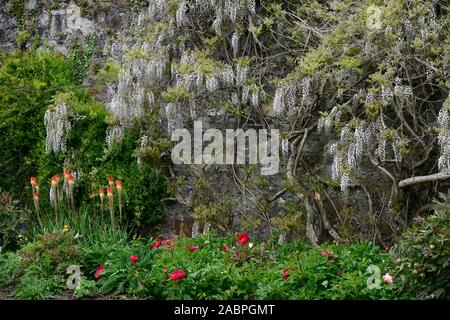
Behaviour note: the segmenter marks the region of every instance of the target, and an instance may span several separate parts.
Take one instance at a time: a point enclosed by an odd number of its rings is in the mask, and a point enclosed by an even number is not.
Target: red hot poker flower
[[[36,177],[32,176],[31,178],[30,176],[30,182],[32,186],[35,186],[37,182],[37,181]]]
[[[170,280],[175,281],[177,281],[186,277],[186,275],[185,271],[181,270],[176,270],[170,274]]]
[[[289,271],[288,269],[284,269],[282,273],[282,277],[284,281],[285,280],[289,277]]]
[[[241,245],[245,246],[249,240],[250,238],[248,234],[246,233],[242,233],[244,234],[238,234],[237,239],[237,240]]]
[[[70,171],[68,169],[64,169],[63,172],[65,178],[68,178],[69,174],[70,176]]]
[[[38,191],[34,191],[33,194],[34,200],[39,200],[39,192]]]
[[[199,246],[194,245],[194,246],[187,245],[186,248],[192,252],[194,252],[198,250],[199,250]]]
[[[100,265],[96,270],[95,275],[94,273],[94,277],[97,279],[100,279],[102,277],[102,273],[105,269],[105,266],[104,265]]]
[[[120,180],[116,180],[116,188],[120,191],[122,188],[122,181]]]
[[[69,185],[73,185],[74,181],[74,178],[72,174],[69,174],[67,180],[68,178],[68,183]]]
[[[131,256],[130,257],[130,262],[134,264],[135,264],[139,261],[139,257],[137,256],[133,256],[135,255]]]
[[[99,193],[100,198],[102,198],[103,199],[105,195],[104,189],[102,188],[100,188]]]
[[[113,189],[111,187],[107,187],[107,195],[108,197],[112,197],[113,195]]]
[[[113,186],[114,182],[114,179],[111,175],[108,179],[109,186]]]

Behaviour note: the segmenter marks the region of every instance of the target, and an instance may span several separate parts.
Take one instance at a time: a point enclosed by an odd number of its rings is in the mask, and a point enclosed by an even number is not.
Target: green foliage
[[[396,270],[399,279],[402,279],[401,290],[407,294],[419,299],[450,298],[450,254],[449,250],[450,244],[450,206],[447,204],[435,204],[435,212],[431,215],[414,224],[410,229],[403,233],[398,243],[394,246],[393,251],[396,258]]]
[[[96,41],[95,36],[91,36],[86,42],[85,44],[78,38],[73,39],[70,45],[70,58],[74,66],[77,73],[77,78],[79,82],[82,82],[86,76],[89,70],[91,64],[91,60],[95,47]]]
[[[75,289],[74,293],[74,297],[78,299],[90,298],[96,295],[98,291],[95,280],[86,280],[82,279],[79,286]]]
[[[13,248],[16,244],[17,240],[17,234],[19,234],[21,239],[23,235],[20,234],[21,229],[22,225],[21,224],[25,222],[25,218],[24,211],[18,209],[18,201],[13,199],[11,194],[0,189],[0,247],[4,250],[9,248]]]
[[[106,269],[102,272],[102,276],[99,281],[100,291],[102,293],[126,294],[140,297],[144,297],[145,290],[144,281],[153,264],[154,252],[150,250],[150,248],[142,243],[136,242],[132,242],[131,245],[119,248],[110,253],[104,265]],[[132,263],[130,259],[131,256],[138,256],[140,260],[136,263]]]
[[[0,141],[8,141],[8,143],[3,143],[0,154],[0,187],[11,192],[22,200],[30,190],[25,188],[29,183],[29,177],[37,172],[37,164],[34,160],[42,150],[42,142],[45,137],[45,131],[43,119],[44,113],[54,94],[65,87],[74,85],[76,81],[74,67],[61,56],[53,52],[43,51],[36,54],[27,52],[16,51],[6,54],[0,54]]]
[[[0,254],[0,288],[11,284],[14,282],[19,271],[20,263],[20,258],[16,254],[11,252],[8,252],[4,254]]]
[[[38,264],[44,268],[44,274],[51,274],[55,273],[64,274],[68,265],[76,263],[79,254],[77,248],[74,243],[73,237],[70,232],[57,232],[46,233],[37,236],[35,241],[27,244],[20,249],[17,254],[21,259],[21,267],[28,269],[33,264]]]
[[[64,288],[64,279],[59,276],[54,276],[42,277],[38,275],[27,275],[22,277],[20,282],[17,286],[13,292],[13,297],[17,299],[24,300],[38,300],[47,299],[53,297],[55,293],[61,292]]]

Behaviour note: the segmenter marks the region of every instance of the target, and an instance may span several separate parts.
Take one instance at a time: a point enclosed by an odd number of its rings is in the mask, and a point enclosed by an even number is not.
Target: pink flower
[[[327,255],[331,255],[334,253],[330,250],[328,250],[326,251]]]
[[[392,284],[393,282],[393,277],[388,273],[386,273],[383,277],[383,279],[384,283],[388,284]]]
[[[249,240],[250,238],[248,234],[246,233],[242,233],[244,234],[238,234],[237,239],[237,240],[241,245],[245,246]]]
[[[325,256],[326,255],[326,251],[322,251],[321,254],[321,256]]]
[[[169,272],[168,271],[168,268],[164,268],[163,271],[165,273]]]
[[[185,271],[181,270],[176,270],[170,274],[170,280],[175,281],[182,279],[186,277],[186,275]]]
[[[289,277],[289,271],[288,269],[284,269],[282,273],[282,277],[284,281],[285,280]]]
[[[139,257],[137,256],[133,256],[135,255],[131,256],[130,257],[130,262],[134,264],[135,264],[139,261]]]
[[[187,245],[186,248],[192,252],[194,252],[198,250],[199,248],[199,246],[193,246]]]
[[[102,271],[106,270],[105,269],[105,266],[104,265],[100,265],[96,270],[96,271],[94,275],[94,276],[96,279],[100,279],[102,276]]]

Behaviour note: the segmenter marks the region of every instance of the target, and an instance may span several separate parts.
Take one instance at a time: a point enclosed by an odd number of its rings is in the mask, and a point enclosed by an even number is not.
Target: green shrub
[[[110,252],[110,254],[106,257],[105,268],[99,281],[100,291],[102,293],[127,294],[133,296],[141,297],[141,298],[146,296],[145,287],[145,280],[153,264],[154,252],[148,249],[150,248],[139,242],[135,242],[130,245]],[[139,261],[133,264],[130,260],[131,255],[139,257]]]
[[[397,245],[394,246],[393,250],[396,261],[396,267],[398,278],[403,280],[400,288],[402,292],[419,299],[446,298],[450,298],[450,250],[450,206],[447,204],[436,204],[435,213],[416,223],[403,234]]]
[[[35,174],[37,170],[37,163],[33,160],[40,154],[45,136],[43,117],[46,109],[54,95],[58,92],[76,84],[76,78],[74,66],[61,55],[50,51],[42,51],[38,53],[14,51],[0,54],[0,141],[9,141],[2,144],[0,155],[0,187],[11,192],[20,199],[27,198],[28,194],[29,177]],[[73,87],[73,91],[79,91]]]
[[[74,293],[74,297],[78,299],[80,299],[92,297],[96,295],[98,291],[96,284],[96,282],[92,280],[86,280],[82,279],[79,286],[75,289]]]
[[[0,288],[11,284],[14,282],[19,271],[20,263],[20,259],[15,253],[9,252],[4,254],[0,254]]]
[[[33,264],[37,264],[44,268],[43,275],[50,275],[56,273],[64,275],[68,266],[76,263],[79,255],[78,250],[74,243],[72,236],[69,232],[53,232],[51,233],[47,233],[37,236],[34,242],[31,242],[22,247],[17,253],[21,260],[21,265],[24,269],[28,269]]]
[[[20,235],[19,240],[24,239],[25,236],[20,233],[22,225],[25,221],[24,211],[18,209],[18,201],[13,199],[11,194],[0,189],[0,252],[8,249],[9,248],[14,248],[17,242],[17,234]]]
[[[38,300],[51,298],[55,294],[62,291],[65,287],[64,277],[58,276],[46,276],[46,277],[35,275],[26,275],[21,278],[19,283],[13,292],[13,297],[17,299],[26,300]]]

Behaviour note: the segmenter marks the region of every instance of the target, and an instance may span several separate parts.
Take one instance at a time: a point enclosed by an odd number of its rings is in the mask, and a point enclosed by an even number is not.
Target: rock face
[[[126,30],[130,22],[131,10],[129,1],[49,1],[29,0],[17,5],[21,1],[5,1],[0,10],[0,49],[7,51],[15,47],[17,32],[21,30],[30,30],[39,35],[40,39],[63,54],[67,55],[72,41],[76,39],[83,41],[91,36],[95,36],[97,51],[95,55],[106,58],[111,52],[111,39],[117,37],[121,31]]]

